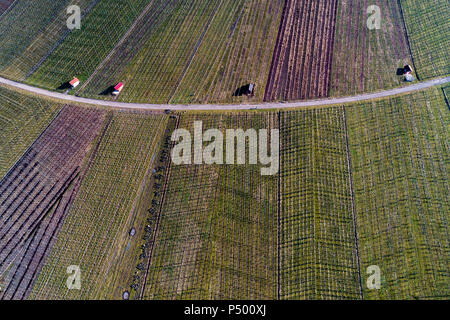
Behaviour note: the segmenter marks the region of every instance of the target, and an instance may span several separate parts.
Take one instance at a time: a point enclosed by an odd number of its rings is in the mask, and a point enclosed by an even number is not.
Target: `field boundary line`
[[[281,166],[281,161],[278,161],[278,197],[277,230],[277,300],[281,300],[281,283],[280,285],[281,277],[281,253],[280,255],[281,250],[280,247],[281,243],[280,239],[281,235],[281,210],[282,206],[281,204],[282,200],[281,181],[281,173],[282,175]],[[281,116],[282,112],[277,112],[278,120],[278,130],[281,130]],[[281,135],[279,135],[279,148],[281,152],[283,150],[281,146],[282,142]]]
[[[350,190],[351,201],[353,222],[355,243],[356,255],[357,269],[359,282],[360,296],[361,300],[364,300],[362,285],[360,254],[359,249],[359,244],[357,228],[356,209],[354,198],[353,176],[352,169],[352,165],[350,151],[348,131],[348,126],[346,114],[346,106],[342,106],[343,112],[344,127],[346,143],[347,162],[348,168],[348,174]]]
[[[155,243],[161,216],[164,203],[169,180],[170,180],[170,174],[172,161],[169,159],[166,171],[166,175],[162,192],[161,200],[156,220],[153,234],[152,238],[152,242],[150,250],[147,261],[146,271],[144,276],[140,294],[139,295],[139,301],[144,299],[146,283],[148,278],[149,271],[154,250]],[[177,116],[177,118],[175,126],[175,130],[179,128],[180,116]],[[170,118],[168,120],[167,127],[169,124]],[[171,146],[175,143],[171,142]],[[159,150],[157,153],[159,154]],[[163,136],[164,138],[164,133]]]
[[[401,1],[402,0],[397,0],[401,18],[403,27],[404,28],[405,36],[407,44],[411,58],[413,66],[417,79],[418,80],[420,81],[421,79],[417,70],[415,61],[411,46],[409,34],[407,26],[404,15],[403,7]]]
[[[217,111],[234,110],[243,110],[288,109],[306,107],[317,107],[333,105],[339,105],[376,99],[385,98],[402,94],[410,93],[428,88],[445,84],[450,82],[450,76],[446,76],[398,88],[353,96],[309,100],[305,101],[289,102],[271,102],[273,103],[264,102],[257,104],[145,104],[121,102],[85,98],[73,96],[47,90],[10,80],[0,77],[0,85],[10,86],[15,88],[39,95],[65,101],[122,109],[143,110],[155,110],[192,111],[198,110],[202,111],[209,110]]]
[[[450,105],[449,100],[447,94],[445,90],[445,88],[441,88],[444,98],[445,101],[450,112]]]

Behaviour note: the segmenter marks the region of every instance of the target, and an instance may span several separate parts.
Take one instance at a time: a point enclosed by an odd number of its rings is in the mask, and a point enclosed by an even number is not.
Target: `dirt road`
[[[314,100],[293,102],[271,102],[256,104],[241,104],[237,105],[229,104],[207,104],[203,105],[193,104],[189,105],[175,104],[147,104],[129,103],[100,100],[83,98],[65,94],[49,91],[13,81],[0,77],[0,85],[2,84],[43,96],[50,97],[70,102],[75,102],[123,109],[160,110],[236,110],[263,109],[271,109],[292,108],[321,106],[343,104],[393,96],[397,95],[421,90],[450,82],[450,76],[448,77],[417,83],[404,87],[372,93],[340,98],[330,98]]]

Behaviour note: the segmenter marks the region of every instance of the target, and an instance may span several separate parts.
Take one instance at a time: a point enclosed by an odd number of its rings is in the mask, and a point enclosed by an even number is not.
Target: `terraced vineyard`
[[[280,299],[361,299],[361,294],[357,256],[357,244],[355,237],[351,191],[351,181],[347,148],[344,113],[342,107],[281,113],[281,191],[281,207],[279,227],[279,237]]]
[[[171,165],[169,179],[161,209],[157,231],[151,252],[143,297],[149,299],[275,299],[277,294],[276,289],[276,254],[277,176],[261,176],[259,165],[234,166],[230,165]],[[277,114],[244,114],[214,115],[204,114],[182,116],[178,127],[192,131],[193,121],[198,120],[203,121],[203,131],[212,128],[277,128]]]
[[[450,72],[449,56],[450,40],[450,22],[448,18],[450,15],[450,7],[447,0],[424,1],[416,0],[400,0],[403,10],[416,68],[417,73],[421,80],[439,76],[448,75]]]
[[[448,298],[449,292],[448,288],[449,278],[448,271],[449,243],[448,228],[449,196],[449,126],[450,120],[448,107],[443,98],[441,89],[433,88],[431,90],[400,98],[358,105],[346,108],[348,121],[353,176],[362,274],[365,279],[368,266],[377,265],[381,268],[382,281],[380,290],[369,290],[364,286],[364,297],[370,299],[411,299]]]
[[[23,299],[27,297],[46,256],[51,249],[51,245],[77,191],[83,161],[89,150],[90,144],[98,132],[103,121],[100,112],[92,109],[65,107],[58,116],[17,163],[0,182],[0,215],[1,219],[0,236],[0,273],[8,284],[5,289],[0,292],[0,299]]]
[[[0,181],[6,173],[40,135],[55,116],[61,108],[61,105],[41,99],[25,96],[13,91],[8,90],[0,87]]]
[[[403,77],[396,74],[397,68],[402,68],[407,64],[413,64],[410,54],[404,26],[398,1],[384,0],[371,1],[367,0],[348,0],[339,2],[334,50],[330,92],[332,96],[345,96],[395,87],[403,84]],[[370,5],[377,5],[381,10],[381,29],[369,30],[367,23],[369,16],[367,9]]]
[[[30,297],[34,299],[78,299],[89,298],[93,299],[120,298],[122,293],[128,286],[126,274],[133,274],[135,269],[134,260],[120,259],[127,256],[127,250],[135,251],[129,232],[136,222],[135,208],[146,172],[150,169],[161,133],[165,127],[167,116],[113,112],[108,118],[84,177],[77,196],[55,243],[54,247],[37,280]],[[71,265],[80,265],[84,284],[80,290],[68,290],[66,286],[66,268]]]

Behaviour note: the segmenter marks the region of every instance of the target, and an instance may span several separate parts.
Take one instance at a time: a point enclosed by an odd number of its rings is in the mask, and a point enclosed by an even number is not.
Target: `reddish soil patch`
[[[265,101],[284,100],[294,100],[324,97],[329,96],[330,82],[338,0],[325,1],[305,0],[287,0],[282,17],[281,23],[264,99]]]

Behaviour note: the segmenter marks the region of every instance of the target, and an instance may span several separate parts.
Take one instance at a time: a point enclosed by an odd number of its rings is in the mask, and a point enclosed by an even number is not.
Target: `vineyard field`
[[[65,22],[65,12],[70,0],[62,0],[58,1],[48,0],[42,0],[38,1],[15,1],[13,7],[0,18],[0,75],[16,80],[23,81],[28,73],[45,55],[57,42],[63,34],[64,30],[67,30]],[[77,4],[84,0],[75,1]]]
[[[448,89],[446,85],[407,95],[348,105],[289,111],[207,113],[203,112],[157,113],[116,111],[58,105],[0,88],[0,119],[4,122],[5,142],[14,141],[16,128],[30,130],[29,136],[4,160],[4,178],[0,180],[0,277],[6,276],[7,290],[2,293],[4,299],[122,299],[125,291],[134,299],[426,299],[448,297],[448,268],[449,240],[447,235],[449,139]],[[261,165],[175,165],[168,154],[174,145],[169,138],[176,128],[192,132],[194,121],[203,121],[203,132],[210,128],[227,129],[280,129],[280,154],[279,175],[261,176]],[[82,290],[69,290],[66,285],[67,266],[81,266]],[[381,290],[369,290],[367,267],[380,266]]]
[[[121,81],[127,84],[118,100],[127,101],[171,103],[218,102],[236,102],[249,100],[246,96],[241,96],[234,94],[239,88],[253,82],[257,84],[258,88],[254,99],[261,100],[263,94],[275,40],[275,37],[267,37],[267,33],[276,35],[282,8],[282,1],[211,1],[207,3],[197,0],[184,0],[179,2],[156,1],[127,38],[102,65],[80,92],[85,96],[105,98],[101,95],[109,85]],[[129,47],[137,48],[131,53]]]
[[[118,0],[113,2],[106,0],[90,0],[94,2],[90,10],[82,20],[81,30],[75,30],[67,35],[63,42],[52,52],[42,64],[30,77],[26,79],[26,83],[52,89],[59,88],[76,76],[82,82],[87,79],[95,69],[106,57],[120,39],[126,32],[140,13],[142,9],[150,0]],[[67,29],[64,22],[63,26]]]
[[[367,0],[349,0],[345,1],[339,1],[333,59],[333,66],[331,74],[331,83],[330,96],[346,96],[396,87],[404,85],[403,77],[397,74],[397,68],[402,68],[407,64],[412,64],[405,30],[398,1],[384,0],[371,1]],[[381,29],[370,30],[367,25],[369,15],[367,11],[370,5],[377,5],[381,10]]]
[[[0,87],[0,181],[8,171],[19,159],[44,130],[61,109],[62,105],[55,103],[49,102],[43,99],[36,98],[25,96],[13,91]]]
[[[121,74],[130,61],[134,58],[146,42],[146,39],[150,38],[156,32],[161,31],[161,26],[172,14],[175,7],[175,1],[154,0],[156,1],[150,1],[129,29],[118,42],[111,52],[108,55],[96,68],[89,77],[82,85],[78,91],[81,95],[99,98],[104,98],[109,86],[121,81]]]
[[[63,7],[56,15],[38,34],[34,35],[33,39],[27,47],[16,57],[8,65],[2,72],[3,75],[14,80],[25,82],[47,59],[66,39],[70,35],[72,31],[76,32],[77,30],[71,30],[67,28],[67,7]],[[75,0],[70,2],[70,5],[76,5],[80,7],[81,15],[82,18],[91,11],[97,0]],[[39,15],[39,10],[34,13]],[[39,83],[39,86],[44,86],[44,84]],[[54,89],[52,86],[50,89]]]
[[[251,101],[262,101],[267,81],[271,59],[275,45],[277,31],[279,27],[283,6],[283,1],[277,0],[241,1],[226,2],[217,14],[217,18],[212,21],[210,28],[206,34],[204,39],[186,73],[179,85],[170,102],[175,103],[237,103]],[[251,83],[255,84],[256,88],[253,97],[246,97],[245,92],[245,86]]]
[[[0,0],[0,15],[1,15],[11,6],[14,1],[15,0]]]
[[[152,30],[150,36],[145,39],[145,43],[140,50],[127,65],[117,80],[127,85],[119,97],[118,101],[127,101],[163,103],[168,103],[190,60],[197,50],[210,24],[225,1],[221,0],[204,1],[200,0],[172,1],[164,10],[170,10],[170,15],[161,14],[162,22],[156,25],[156,30]]]
[[[296,100],[328,96],[330,74],[331,70],[334,38],[335,34],[336,16],[338,1],[288,0],[285,4],[277,41],[264,98],[265,101],[282,100]]]
[[[450,300],[450,240],[448,227],[450,196],[450,0],[0,0],[0,300],[190,300],[194,301],[339,300]],[[200,311],[189,303],[189,314]]]
[[[448,272],[449,240],[448,233],[449,191],[449,129],[450,119],[447,105],[440,89],[435,88],[407,96],[353,106],[346,108],[354,184],[355,202],[363,284],[367,281],[367,268],[373,264],[380,268],[382,281],[380,290],[369,290],[364,286],[364,298],[369,299],[436,299],[448,297],[448,289],[449,277]]]
[[[447,0],[424,1],[416,0],[400,0],[403,10],[408,33],[417,73],[421,80],[450,74],[449,52],[450,44],[450,22],[448,18],[450,15],[450,6]]]
[[[277,299],[276,285],[276,258],[277,176],[261,176],[259,165],[183,165],[171,165],[164,197],[161,207],[153,246],[147,267],[148,275],[145,279],[145,289],[141,296],[146,299]],[[202,114],[182,115],[178,127],[192,131],[193,121],[203,121],[203,129],[216,128],[257,128],[269,129],[277,127],[277,115],[272,113],[260,114],[235,113],[226,115]]]
[[[279,239],[280,299],[361,299],[361,294],[354,227],[348,152],[346,139],[345,120],[342,106],[306,111],[282,112],[280,116],[281,130],[281,173]]]
[[[167,116],[124,112],[109,112],[85,175],[80,186],[78,193],[56,240],[54,247],[37,279],[30,296],[31,299],[121,299],[124,291],[128,289],[128,280],[135,272],[134,256],[127,253],[136,251],[135,240],[128,234],[138,220],[141,224],[142,217],[135,216],[137,203],[145,176],[153,161],[161,135],[164,130],[167,120]],[[70,290],[66,287],[67,267],[75,264],[80,267],[83,279],[81,290]]]
[[[58,116],[33,144],[16,164],[0,182],[0,275],[8,285],[0,293],[0,299],[26,299],[31,289],[34,281],[42,266],[66,214],[76,193],[81,171],[80,168],[90,148],[91,143],[101,127],[103,121],[101,112],[95,110],[76,107],[65,107]]]

